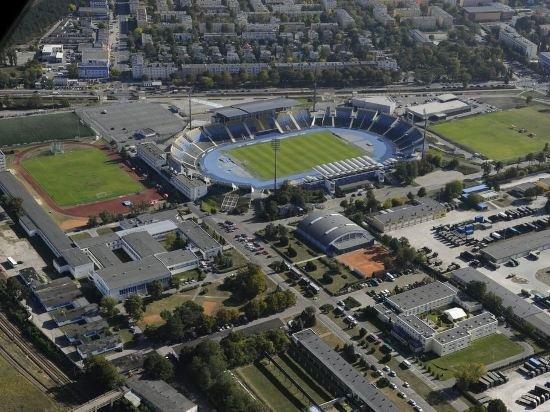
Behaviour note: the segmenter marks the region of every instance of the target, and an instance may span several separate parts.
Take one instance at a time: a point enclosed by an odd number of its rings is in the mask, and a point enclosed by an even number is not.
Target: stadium
[[[198,172],[214,183],[237,186],[244,188],[273,189],[274,154],[273,141],[278,140],[277,178],[279,182],[286,180],[314,188],[324,188],[330,190],[374,178],[383,179],[384,172],[400,159],[412,159],[423,147],[423,135],[418,129],[403,119],[376,111],[348,106],[329,107],[315,113],[299,107],[297,101],[285,97],[240,104],[214,110],[210,124],[186,131],[171,145],[169,166],[178,171],[191,169]]]

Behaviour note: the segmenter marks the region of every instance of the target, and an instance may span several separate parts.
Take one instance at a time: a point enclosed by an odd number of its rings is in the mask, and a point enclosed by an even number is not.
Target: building
[[[351,365],[327,344],[311,329],[305,329],[292,335],[292,344],[290,350],[292,355],[315,379],[319,383],[337,397],[345,397],[360,410],[376,412],[390,412],[399,410],[392,402]]]
[[[499,21],[510,20],[514,14],[514,10],[510,7],[504,4],[500,3],[490,3],[492,4],[479,6],[465,7],[464,8],[465,17],[471,21],[476,22],[495,22]]]
[[[508,25],[502,25],[499,32],[499,38],[500,42],[506,45],[506,46],[530,59],[534,59],[537,55],[537,45],[532,42],[519,34],[512,26]]]
[[[546,73],[550,73],[550,52],[543,52],[539,53],[539,66],[542,70],[542,71]]]
[[[198,224],[191,220],[187,220],[178,224],[178,229],[181,235],[183,235],[191,244],[189,249],[201,255],[202,255],[204,259],[212,258],[222,251],[222,245],[219,243],[211,236]]]
[[[126,385],[154,411],[159,412],[197,412],[199,407],[163,380],[140,380],[130,379],[126,381]]]
[[[62,63],[64,55],[64,49],[63,44],[44,44],[41,48],[40,56],[40,60],[50,63]]]
[[[511,308],[514,317],[518,323],[525,323],[530,324],[541,338],[546,340],[550,338],[550,315],[540,308],[514,293],[477,270],[471,267],[467,267],[456,270],[451,273],[451,280],[461,287],[465,288],[471,281],[482,282],[486,284],[486,293],[491,292],[500,298],[502,307],[507,308]]]
[[[194,201],[206,195],[208,191],[208,185],[204,180],[197,177],[188,177],[184,174],[174,175],[170,180],[170,183],[180,192],[186,197],[192,201]]]
[[[390,115],[393,113],[397,106],[396,102],[390,97],[384,96],[371,96],[367,97],[353,97],[350,101],[350,105],[355,108],[362,108],[375,111],[386,114]]]
[[[405,111],[416,120],[425,120],[426,118],[432,120],[443,120],[449,116],[470,112],[472,107],[468,104],[460,100],[453,100],[445,102],[431,102],[408,107]]]
[[[453,20],[454,20],[453,16],[438,6],[430,6],[428,10],[429,15],[435,17],[437,26],[441,28],[445,29],[449,28],[453,26]]]
[[[57,309],[71,307],[77,299],[82,297],[82,293],[73,280],[68,277],[60,277],[48,283],[39,285],[31,289],[33,295],[43,308],[48,312]]]
[[[97,48],[93,47],[82,49],[82,56],[81,63],[78,64],[78,77],[85,79],[105,79],[109,78],[110,59],[109,55],[109,51],[100,47]]]
[[[0,172],[3,172],[7,170],[6,159],[6,157],[3,151],[1,149],[0,151]]]
[[[311,245],[325,253],[330,255],[339,254],[374,245],[374,238],[370,233],[341,214],[322,211],[313,211],[304,218],[298,225],[296,232],[297,235]]]
[[[137,156],[152,168],[156,170],[160,170],[164,166],[166,165],[166,153],[161,150],[156,144],[149,142],[138,144],[136,148],[137,152]]]
[[[485,312],[469,317],[461,308],[452,308],[443,312],[457,315],[451,319],[454,323],[449,329],[438,332],[435,325],[430,325],[429,321],[421,318],[420,315],[437,310],[455,303],[461,305],[463,300],[458,296],[458,291],[448,284],[437,281],[388,297],[384,303],[375,306],[378,318],[383,321],[390,324],[392,336],[415,352],[426,352],[431,351],[440,356],[448,354],[468,347],[472,341],[496,332],[498,323],[493,314]]]
[[[518,258],[523,257],[534,251],[541,251],[550,248],[550,229],[546,229],[541,231],[536,231],[492,243],[481,250],[481,255],[488,260],[497,263],[503,263],[513,258]]]
[[[390,231],[443,217],[446,213],[446,209],[441,203],[429,198],[423,198],[414,203],[390,208],[379,212],[375,215],[367,219],[368,223],[381,232]]]
[[[336,20],[338,24],[341,29],[347,29],[354,26],[355,22],[353,18],[345,9],[336,9],[335,12],[336,16]]]

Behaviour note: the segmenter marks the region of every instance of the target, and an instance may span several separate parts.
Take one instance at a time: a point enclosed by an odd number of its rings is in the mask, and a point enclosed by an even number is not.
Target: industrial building
[[[351,99],[349,103],[352,107],[356,109],[360,108],[375,111],[386,114],[391,115],[397,107],[395,100],[390,97],[386,96],[375,96],[361,97],[357,96]]]
[[[399,410],[392,402],[351,365],[318,336],[312,329],[305,329],[292,335],[292,344],[290,350],[292,354],[322,386],[327,388],[330,392],[338,397],[345,397],[360,410],[376,412],[390,412]]]
[[[126,384],[131,390],[134,393],[149,406],[151,410],[162,412],[197,412],[198,406],[164,381],[160,380],[144,380],[128,379]]]
[[[373,216],[367,219],[368,223],[381,232],[390,231],[443,217],[446,213],[446,209],[444,205],[430,198],[423,198],[418,200],[415,204],[408,204],[387,209],[379,212]]]
[[[482,256],[488,260],[497,263],[503,263],[513,258],[517,258],[527,256],[530,252],[537,251],[541,251],[550,248],[550,229],[544,229],[546,230],[532,232],[511,238],[495,242],[487,246],[480,251]]]
[[[486,283],[486,293],[492,293],[500,298],[502,307],[507,308],[511,308],[514,316],[520,323],[524,322],[531,325],[542,339],[550,339],[550,315],[542,309],[527,301],[523,297],[519,296],[477,270],[471,267],[467,267],[456,270],[451,273],[451,280],[462,287],[466,287],[468,283],[473,281]]]
[[[314,247],[329,255],[339,254],[365,247],[374,245],[374,238],[370,233],[344,216],[338,213],[332,213],[324,211],[313,211],[304,218],[298,225],[296,232],[298,236]]]
[[[455,99],[453,100],[442,102],[432,102],[411,106],[406,109],[406,112],[416,120],[443,120],[450,116],[466,113],[471,111],[471,106],[463,101]]]
[[[475,22],[493,22],[500,21],[509,20],[513,17],[514,13],[513,9],[507,5],[500,3],[496,2],[487,5],[464,7],[465,17],[469,20]]]

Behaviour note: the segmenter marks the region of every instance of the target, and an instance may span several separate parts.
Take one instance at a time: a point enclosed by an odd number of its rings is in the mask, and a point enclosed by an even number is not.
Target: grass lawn
[[[80,232],[72,235],[69,237],[73,240],[78,240],[85,239],[91,237],[91,235],[87,232]]]
[[[76,137],[80,134],[80,137],[87,137],[94,136],[94,132],[87,126],[81,123],[77,115],[70,113],[65,113],[31,116],[0,120],[0,146],[8,146],[18,144],[25,144],[53,140],[61,140],[72,139]]]
[[[148,325],[160,325],[164,324],[164,321],[159,314],[164,310],[172,311],[186,301],[190,300],[197,291],[192,290],[187,293],[176,293],[156,301],[147,304],[143,318],[138,324],[139,327],[143,329]]]
[[[454,120],[431,126],[432,130],[449,140],[467,148],[473,152],[478,152],[494,160],[510,161],[522,157],[531,152],[536,152],[542,150],[545,144],[550,141],[550,109],[539,106],[533,106],[515,109],[468,117]],[[530,132],[536,135],[533,137],[529,137]],[[522,134],[519,129],[526,129]]]
[[[140,191],[144,188],[140,183],[135,181],[114,162],[109,159],[105,153],[98,149],[87,149],[70,151],[62,154],[35,157],[27,159],[22,162],[23,166],[59,206],[70,206],[94,202]]]
[[[51,399],[39,390],[28,381],[18,372],[2,357],[0,357],[0,386],[2,389],[0,392],[0,401],[1,409],[7,411],[48,411],[61,410],[61,408]]]
[[[440,373],[443,375],[442,379],[445,380],[452,377],[452,368],[465,363],[480,363],[486,365],[512,356],[521,353],[522,349],[520,345],[511,341],[508,337],[497,333],[474,341],[468,348],[458,351],[442,357],[431,360],[427,363],[434,373]]]
[[[313,271],[305,271],[305,264],[300,265],[307,276],[319,283],[329,294],[336,295],[345,286],[351,285],[359,281],[359,279],[343,266],[340,274],[335,274],[331,276],[331,282],[327,283],[323,277],[325,273],[330,272],[330,268],[320,259],[314,261],[317,268]]]
[[[292,137],[280,139],[280,148],[277,168],[279,176],[283,177],[307,171],[320,164],[327,163],[359,156],[365,153],[361,149],[328,131],[315,131]],[[270,141],[248,145],[233,149],[228,152],[229,156],[246,168],[250,173],[262,179],[273,178],[273,152]]]

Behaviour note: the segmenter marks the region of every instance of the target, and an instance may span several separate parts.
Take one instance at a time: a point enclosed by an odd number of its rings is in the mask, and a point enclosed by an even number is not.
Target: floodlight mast
[[[277,155],[280,149],[280,140],[275,138],[271,142],[271,146],[273,150],[274,154],[274,192],[276,195],[277,185]]]

